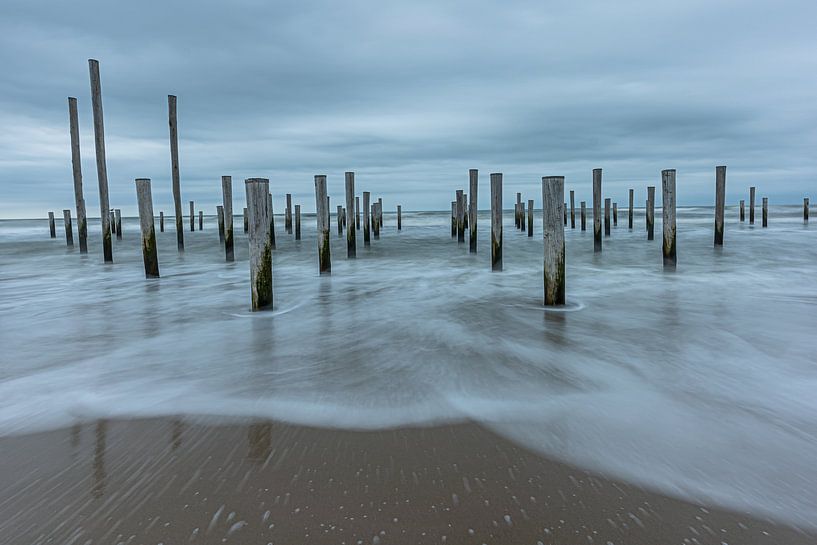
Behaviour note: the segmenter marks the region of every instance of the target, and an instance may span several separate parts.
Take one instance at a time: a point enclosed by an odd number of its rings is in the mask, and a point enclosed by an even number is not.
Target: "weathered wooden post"
[[[586,201],[581,201],[580,203],[580,207],[581,231],[586,231]]]
[[[593,214],[594,236],[594,252],[602,252],[602,226],[601,222],[602,190],[602,168],[593,169]]]
[[[451,237],[456,239],[457,233],[457,222],[456,215],[457,201],[451,201]]]
[[[151,183],[149,179],[136,179],[135,181],[139,214],[142,252],[146,278],[160,278],[159,270],[154,221],[151,188]]]
[[[116,227],[115,215],[115,211],[114,209],[110,209],[110,219],[111,231],[112,235],[117,233],[116,232],[117,228]]]
[[[533,237],[534,217],[533,207],[534,205],[534,200],[528,200],[527,215],[527,229],[528,237]]]
[[[478,205],[478,169],[469,169],[469,197],[470,201],[469,210],[469,253],[477,253],[477,227]]]
[[[49,210],[48,214],[50,234],[50,238],[56,238],[56,229],[54,212]]]
[[[270,245],[268,207],[269,181],[263,178],[251,178],[245,180],[246,196],[249,215],[249,235],[248,233],[250,276],[252,303],[251,308],[254,312],[273,305],[272,266],[272,250]]]
[[[673,169],[662,170],[662,199],[663,221],[663,255],[665,268],[675,268],[677,263],[676,248],[676,171]]]
[[[121,209],[114,209],[115,215],[116,235],[117,239],[122,239],[121,213]]]
[[[401,210],[401,205],[397,205],[397,229],[400,230],[402,229]]]
[[[379,201],[373,204],[373,216],[374,236],[375,240],[380,238],[381,219],[380,199],[377,200]]]
[[[201,210],[199,210],[199,216],[198,214],[199,224],[199,229],[200,231],[203,230],[203,211]]]
[[[803,217],[804,223],[808,223],[809,217],[809,199],[807,196],[803,201]]]
[[[195,218],[194,205],[194,201],[190,200],[192,201],[189,201],[189,214],[190,230],[192,233],[195,229]]]
[[[457,239],[458,243],[464,243],[465,239],[465,228],[464,224],[465,208],[465,201],[463,193],[463,190],[456,190],[456,200],[457,230]]]
[[[347,231],[346,235],[347,241],[347,258],[356,258],[356,229],[354,226],[355,194],[354,181],[354,172],[345,172],[345,179],[346,201],[346,214],[345,218],[347,223]]]
[[[226,261],[230,262],[234,261],[234,247],[233,224],[232,186],[231,176],[222,176],[223,206],[224,211],[225,235],[225,251]]]
[[[337,205],[337,222],[338,236],[342,238],[343,230],[343,212],[342,207],[341,205]]]
[[[493,173],[490,175],[491,191],[491,257],[492,271],[502,271],[502,241],[503,237],[502,214],[502,173]]]
[[[103,253],[105,263],[113,262],[109,201],[108,196],[108,186],[104,137],[104,125],[101,92],[101,86],[98,61],[94,59],[89,59],[89,65],[92,105],[94,129],[96,163],[98,179],[100,204],[100,216],[102,232]]]
[[[367,247],[371,245],[371,230],[369,210],[370,206],[370,192],[364,190],[363,195],[363,225],[364,247]]]
[[[271,192],[268,195],[268,212],[270,223],[270,241],[271,247],[274,251],[276,249],[276,245],[275,226],[274,217],[273,202]]]
[[[286,196],[285,222],[285,232],[288,234],[292,234],[292,198],[290,193],[287,193]]]
[[[356,195],[355,200],[355,220],[356,230],[360,230],[361,226],[360,225],[360,197]]]
[[[383,228],[383,213],[382,198],[378,198],[377,208],[378,214],[378,233],[380,229],[382,226]]]
[[[64,222],[64,226],[67,246],[72,247],[73,245],[73,234],[71,213],[70,209],[63,209]]]
[[[745,201],[741,198],[739,205],[739,216],[740,222],[744,222],[745,220]]]
[[[463,221],[465,230],[469,230],[469,202],[467,193],[463,193]]]
[[[569,194],[570,196],[570,217],[571,229],[575,229],[576,225],[575,218],[575,209],[574,190],[570,190]]]
[[[563,202],[563,225],[566,226],[568,221],[567,212],[567,202]]]
[[[542,177],[542,187],[543,205],[542,209],[543,221],[544,255],[544,306],[565,305],[565,243],[563,218],[564,214],[564,176]]]
[[[522,200],[521,199],[521,192],[516,192],[516,205],[515,224],[517,229],[522,229],[523,222],[520,213],[520,208]]]
[[[168,95],[168,106],[169,128],[171,159],[172,191],[174,200],[175,220],[177,239],[177,246],[179,251],[183,251],[184,247],[182,201],[180,189],[179,159],[178,154],[177,104],[177,97],[174,95]]]
[[[301,240],[301,206],[297,204],[295,206],[295,240]],[[353,231],[352,229],[349,230]]]
[[[325,175],[316,175],[314,178],[315,182],[316,202],[317,237],[319,264],[319,274],[327,274],[331,273],[331,262],[329,232],[329,212],[327,194],[327,184]],[[364,233],[368,233],[368,228],[367,219],[364,215]],[[364,191],[364,203],[368,203],[369,193]]]
[[[716,166],[715,214],[714,235],[714,247],[723,246],[724,228],[725,198],[726,170],[726,166]]]
[[[610,236],[610,212],[611,198],[604,198],[604,236]]]
[[[768,198],[763,196],[762,201],[762,227],[767,227],[768,213]]]
[[[69,121],[72,161],[72,169],[75,199],[77,225],[80,253],[87,253],[87,219],[82,184],[81,161],[78,120],[77,99],[73,97],[68,97],[69,113]]]
[[[163,211],[160,211],[160,232],[164,232],[164,215]]]
[[[243,224],[244,232],[247,233],[249,229],[249,214],[248,209],[246,206],[243,210]]]
[[[613,202],[612,204],[613,220],[613,226],[617,226],[617,202]]]
[[[218,227],[219,239],[220,243],[224,242],[225,235],[224,230],[224,210],[223,205],[217,205],[217,223]]]
[[[646,218],[647,240],[654,240],[654,216],[655,194],[655,186],[647,186],[647,192],[648,196],[646,206]]]
[[[754,225],[754,219],[755,213],[754,215],[755,205],[755,191],[756,189],[753,185],[750,189],[750,200],[749,217],[749,221],[750,225]]]
[[[634,189],[630,188],[629,191],[629,199],[628,222],[628,229],[633,229],[634,207]]]

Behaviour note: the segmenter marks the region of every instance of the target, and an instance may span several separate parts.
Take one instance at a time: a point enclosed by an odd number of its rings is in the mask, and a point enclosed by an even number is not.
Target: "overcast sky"
[[[99,215],[87,58],[99,59],[101,69],[111,205],[135,214],[134,177],[152,178],[155,210],[172,210],[166,95],[178,94],[182,196],[213,214],[220,199],[220,175],[233,175],[236,200],[244,201],[243,178],[268,176],[278,211],[285,191],[314,211],[314,174],[328,174],[330,195],[341,197],[344,171],[355,170],[357,189],[383,196],[386,209],[448,209],[455,188],[466,187],[468,168],[480,169],[480,207],[489,207],[489,172],[504,172],[506,204],[518,190],[540,202],[542,175],[563,175],[578,199],[590,200],[592,168],[604,168],[604,195],[626,203],[627,188],[636,187],[636,203],[643,204],[646,185],[660,185],[661,168],[678,169],[678,204],[713,204],[715,165],[728,164],[727,204],[736,203],[752,184],[773,203],[798,203],[817,186],[817,46],[815,1],[702,0],[480,1],[340,1],[121,2],[2,0],[0,14],[0,217],[44,216],[47,211],[73,207],[67,96],[79,98],[84,186],[89,215]]]

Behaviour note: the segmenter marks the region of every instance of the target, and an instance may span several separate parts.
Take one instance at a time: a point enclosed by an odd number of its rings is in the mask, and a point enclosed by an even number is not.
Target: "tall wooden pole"
[[[613,222],[613,226],[617,226],[617,202],[613,202],[612,205]]]
[[[563,217],[564,213],[564,177],[560,176],[542,177],[542,206],[544,249],[544,306],[565,305],[565,242]]]
[[[67,246],[71,247],[74,245],[73,240],[73,234],[71,213],[70,209],[64,209],[63,212],[64,220],[64,224],[65,234]]]
[[[343,230],[343,210],[341,205],[337,205],[337,216],[336,214],[337,222],[338,236],[342,238]]]
[[[251,297],[252,302],[251,309],[255,311],[269,307],[273,305],[272,249],[270,245],[268,207],[269,181],[263,178],[250,178],[245,180],[246,197],[249,215],[249,229],[248,233]]]
[[[355,220],[356,230],[360,230],[361,227],[360,222],[360,197],[356,195],[355,200]]]
[[[222,176],[223,205],[224,213],[224,236],[226,261],[230,262],[234,261],[233,217],[232,194],[232,187],[231,176]]]
[[[327,193],[327,184],[325,175],[316,175],[314,178],[315,182],[316,204],[317,236],[317,240],[319,263],[319,274],[327,274],[331,273],[331,262],[329,232],[329,215]],[[364,216],[364,232],[368,234],[368,225],[367,218]],[[369,193],[364,191],[364,203],[368,202]]]
[[[714,243],[715,247],[723,245],[724,231],[725,197],[726,175],[726,166],[716,166],[715,208]]]
[[[602,197],[602,169],[598,168],[593,170],[593,214],[594,236],[594,252],[602,252],[602,219],[601,215]]]
[[[164,215],[163,211],[160,211],[160,232],[164,232]]]
[[[154,221],[151,188],[151,183],[149,179],[136,179],[135,181],[139,214],[142,250],[145,273],[146,278],[160,278]]]
[[[378,234],[380,229],[382,226],[383,228],[383,203],[382,198],[378,198],[377,206],[378,214]]]
[[[80,146],[77,103],[77,99],[73,97],[68,97],[69,113],[70,137],[71,144],[72,166],[78,237],[81,254],[87,253],[87,219],[83,194],[81,164]]]
[[[503,226],[502,223],[502,173],[493,173],[490,175],[491,191],[491,262],[493,271],[502,271],[503,266],[502,253]]]
[[[523,222],[520,211],[522,200],[521,196],[521,192],[516,192],[516,210],[515,219],[516,217],[515,224],[517,229],[522,229]]]
[[[292,197],[290,193],[287,193],[286,196],[285,222],[285,232],[288,234],[292,234]]]
[[[533,237],[534,217],[534,213],[533,209],[534,205],[534,199],[528,200],[527,215],[527,227],[528,237]]]
[[[749,221],[750,225],[754,225],[754,221],[755,213],[754,215],[755,205],[755,195],[756,189],[753,185],[750,189],[750,196]]]
[[[363,195],[363,225],[364,247],[367,247],[371,245],[371,230],[369,210],[370,206],[370,192],[364,190]]]
[[[763,196],[762,201],[762,227],[767,227],[768,219],[768,198]]]
[[[190,200],[192,201],[189,201],[189,214],[190,230],[192,233],[195,229],[195,218],[194,205],[194,201]]]
[[[611,198],[604,198],[604,236],[610,236],[611,229],[610,228],[610,223],[611,215],[610,217],[611,207]]]
[[[401,205],[397,205],[397,228],[398,230],[402,230],[402,210]]]
[[[677,265],[676,244],[676,172],[674,169],[662,170],[662,200],[663,222],[663,255],[665,268],[673,268]]]
[[[570,196],[570,215],[571,229],[575,229],[576,225],[575,218],[575,199],[574,201],[575,194],[574,190],[570,190],[569,194]]]
[[[275,228],[274,215],[273,202],[271,192],[268,196],[268,205],[270,225],[270,240],[272,250],[276,249],[276,243]]]
[[[297,204],[295,206],[295,240],[301,240],[301,206]],[[354,229],[349,229],[352,231]]]
[[[804,223],[808,223],[809,217],[809,199],[807,196],[803,201],[803,217]]]
[[[203,230],[203,211],[201,210],[199,210],[198,217],[199,225],[199,229],[200,231]]]
[[[648,186],[647,191],[648,195],[646,209],[646,217],[647,239],[650,240],[654,240],[654,216],[655,194],[655,186]]]
[[[628,221],[628,229],[633,229],[634,209],[634,189],[630,188],[629,191],[629,198]]]
[[[104,126],[99,65],[97,60],[89,59],[89,65],[94,131],[96,163],[98,179],[100,204],[100,213],[104,261],[108,263],[113,263],[109,201],[108,196],[108,186],[104,134]]]
[[[580,206],[581,212],[580,216],[581,220],[581,231],[586,231],[586,201],[581,201]]]
[[[355,196],[354,177],[354,172],[345,172],[345,179],[346,201],[346,214],[347,230],[346,234],[347,242],[347,258],[356,258],[356,229],[354,225]]]
[[[464,200],[463,190],[456,190],[456,201],[457,205],[456,209],[457,219],[457,237],[458,243],[464,243],[465,239],[465,228],[464,224],[465,210],[465,198]]]
[[[469,208],[469,253],[477,253],[477,236],[478,232],[477,227],[478,205],[478,169],[469,169],[469,197],[470,201]]]
[[[171,159],[172,191],[174,200],[175,220],[177,239],[177,247],[179,251],[184,251],[184,246],[182,200],[180,189],[179,158],[178,149],[177,108],[177,97],[174,95],[168,95],[168,106],[169,128]]]

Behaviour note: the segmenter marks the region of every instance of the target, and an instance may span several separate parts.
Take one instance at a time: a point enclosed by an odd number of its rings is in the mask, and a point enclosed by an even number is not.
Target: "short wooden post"
[[[533,237],[534,217],[533,206],[534,208],[534,200],[528,200],[527,215],[527,229],[528,237]]]
[[[142,252],[146,278],[160,278],[154,222],[151,188],[151,183],[149,179],[136,179],[135,181],[139,214]]]
[[[378,208],[377,201],[371,205],[372,226],[373,234],[373,238],[377,240],[379,239],[379,223]]]
[[[397,205],[397,229],[400,230],[402,229],[401,210],[401,205]]]
[[[331,261],[329,233],[329,212],[327,194],[327,184],[325,175],[316,175],[314,178],[315,182],[316,204],[317,236],[317,245],[319,261],[319,274],[327,274],[331,273]],[[368,199],[368,192],[364,192],[364,204]],[[368,230],[366,218],[364,216],[364,229]]]
[[[745,201],[741,198],[739,205],[739,218],[740,222],[744,222],[745,220]]]
[[[612,204],[613,222],[613,226],[617,226],[617,202],[613,202]]]
[[[224,243],[224,214],[223,205],[217,205],[217,223],[218,227],[219,239],[220,243]]]
[[[199,229],[200,231],[203,230],[203,211],[201,210],[199,210],[199,216],[198,214],[199,224]]]
[[[570,217],[571,229],[575,229],[576,225],[575,218],[575,209],[574,190],[569,190],[570,200]]]
[[[601,215],[602,199],[602,168],[593,169],[593,214],[594,236],[594,252],[602,252],[602,219]]]
[[[110,214],[104,135],[104,126],[99,65],[97,60],[89,59],[89,65],[93,118],[94,130],[96,163],[98,179],[100,204],[100,213],[104,261],[108,263],[113,261],[111,233]]]
[[[457,238],[457,200],[451,202],[451,238]]]
[[[355,195],[354,178],[354,172],[345,172],[345,179],[346,203],[345,218],[347,225],[347,231],[346,235],[347,241],[347,258],[356,258],[356,229],[354,226]]]
[[[655,186],[647,186],[647,192],[648,196],[646,206],[646,218],[647,240],[654,240],[654,216],[655,194]]]
[[[356,195],[355,200],[355,220],[356,230],[360,230],[361,227],[360,222],[360,197]]]
[[[337,212],[336,216],[337,222],[338,236],[342,238],[343,230],[343,210],[341,205],[337,205]]]
[[[164,215],[163,211],[160,211],[160,232],[164,232]]]
[[[604,198],[604,235],[609,237],[611,231],[610,226],[611,198]]]
[[[470,201],[468,213],[469,213],[469,253],[477,253],[477,236],[478,232],[477,228],[478,206],[478,169],[469,169],[469,197]]]
[[[523,222],[521,217],[520,210],[521,203],[522,201],[521,196],[521,192],[516,192],[516,205],[515,224],[517,229],[522,229]]]
[[[77,99],[73,97],[68,97],[70,135],[72,159],[72,170],[76,210],[77,228],[80,249],[80,253],[87,253],[87,218],[83,193],[82,180],[80,146],[78,120]]]
[[[804,223],[808,223],[809,217],[809,199],[807,196],[803,201],[803,217]]]
[[[273,202],[271,192],[268,195],[268,214],[270,222],[270,240],[271,247],[274,251],[276,248],[275,225],[274,218]]]
[[[177,104],[177,97],[173,95],[168,95],[168,107],[169,129],[171,159],[172,191],[174,200],[175,216],[175,221],[177,237],[177,246],[179,251],[183,251],[184,245],[182,203],[180,188],[179,159],[178,154]]]
[[[493,173],[490,175],[491,191],[491,257],[492,271],[502,271],[503,266],[502,253],[503,225],[502,227],[502,173]]]
[[[287,193],[286,196],[285,222],[285,232],[288,234],[292,234],[292,198],[291,194]]]
[[[71,213],[70,209],[63,209],[64,222],[64,226],[67,246],[72,247],[73,245],[73,234]]]
[[[565,305],[565,243],[563,218],[564,214],[564,177],[560,176],[542,177],[542,204],[544,251],[544,306]]]
[[[768,215],[768,198],[763,196],[762,201],[762,227],[767,227]]]
[[[581,231],[586,231],[586,201],[581,201],[580,203],[580,207]]]
[[[379,230],[383,227],[383,205],[382,198],[378,198],[377,206],[378,216],[378,232],[379,234]]]
[[[226,261],[230,262],[234,261],[234,248],[233,225],[232,183],[231,176],[222,176],[223,209],[224,211],[224,240]]]
[[[301,206],[297,204],[295,206],[295,240],[301,240]]]
[[[251,178],[245,180],[246,196],[249,215],[249,230],[248,234],[251,295],[252,301],[251,308],[254,312],[273,305],[272,266],[272,250],[270,245],[268,207],[269,181],[263,178]]]
[[[56,238],[56,229],[54,212],[49,210],[48,215],[49,222],[50,236],[52,238]]]
[[[121,212],[118,208],[114,210],[115,216],[116,234],[116,238],[121,240],[122,238]]]
[[[116,234],[115,209],[110,209],[110,217],[111,235]]]
[[[568,221],[567,210],[567,202],[563,202],[563,225],[566,226]],[[524,208],[523,211],[524,213]]]
[[[464,243],[465,239],[465,228],[464,224],[465,210],[465,201],[463,193],[463,190],[456,190],[456,200],[457,230],[457,239],[458,243]]]
[[[634,189],[630,188],[629,191],[629,198],[628,221],[628,229],[633,229],[634,209]]]
[[[194,205],[194,201],[190,200],[192,201],[189,201],[189,214],[190,230],[192,233],[195,229],[195,218]]]
[[[369,247],[371,244],[371,230],[369,209],[370,207],[370,192],[364,190],[363,195],[363,225],[364,247]]]
[[[754,219],[755,215],[754,213],[755,207],[755,195],[756,189],[753,185],[750,189],[750,194],[749,221],[750,225],[754,225]]]
[[[716,166],[715,209],[714,240],[714,247],[723,246],[724,230],[725,198],[726,170],[726,166]]]
[[[249,229],[249,214],[248,209],[246,206],[243,210],[243,224],[244,232],[247,233]]]
[[[665,268],[675,268],[677,263],[676,246],[676,171],[673,169],[662,170],[662,199],[663,221],[663,255]]]

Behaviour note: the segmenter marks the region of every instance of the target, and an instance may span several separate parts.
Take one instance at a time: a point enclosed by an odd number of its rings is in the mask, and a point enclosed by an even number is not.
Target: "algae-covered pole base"
[[[77,99],[73,97],[68,97],[69,111],[70,136],[72,159],[72,171],[75,199],[77,226],[77,231],[80,249],[80,253],[87,253],[87,220],[82,183],[80,146],[78,118]]]
[[[492,173],[490,176],[491,192],[491,261],[492,271],[502,271],[503,267],[502,250],[503,235],[502,214],[502,194],[503,178],[502,173]]]
[[[634,209],[634,189],[630,188],[629,191],[629,198],[628,221],[628,229],[633,229]]]
[[[726,166],[716,166],[715,201],[715,213],[714,236],[714,247],[723,246],[724,230],[725,198],[726,174]]]
[[[104,125],[101,92],[101,85],[98,60],[89,59],[89,65],[95,144],[96,165],[98,178],[100,206],[100,216],[102,232],[103,256],[106,263],[113,263],[110,215],[104,134]]]
[[[604,236],[610,236],[610,223],[611,201],[609,197],[604,200]]]
[[[402,228],[402,209],[401,205],[397,205],[397,227],[398,231],[403,229]]]
[[[292,234],[292,198],[291,194],[287,193],[286,196],[285,221],[285,232],[288,234]]]
[[[527,231],[528,237],[533,237],[534,217],[533,206],[534,208],[534,200],[530,199],[527,206]]]
[[[740,200],[739,205],[739,221],[744,223],[745,219],[745,202],[744,200]]]
[[[750,186],[749,221],[750,225],[754,225],[755,212],[754,214],[755,208],[755,197],[756,189],[753,185],[751,188]]]
[[[586,201],[581,201],[580,204],[580,223],[581,231],[586,231]]]
[[[48,215],[50,235],[50,238],[56,238],[56,228],[54,212],[49,210]]]
[[[470,201],[469,210],[469,253],[477,253],[477,236],[478,232],[477,228],[478,210],[478,169],[469,169],[469,197]]]
[[[575,218],[575,191],[571,189],[569,193],[570,197],[569,199],[570,201],[570,219],[571,229],[575,229],[576,225]]]
[[[676,171],[673,169],[662,170],[662,200],[663,222],[663,262],[665,268],[675,268],[677,263],[676,246]]]
[[[601,215],[602,199],[602,169],[598,168],[593,170],[592,178],[593,190],[593,216],[594,238],[594,252],[602,252],[602,219]]]
[[[564,212],[564,177],[560,176],[542,177],[542,207],[544,251],[544,306],[565,305],[565,261]]]
[[[222,243],[224,242],[224,212],[223,205],[217,205],[217,222],[219,238],[219,242]]]
[[[63,209],[64,225],[66,241],[67,246],[72,247],[74,246],[73,237],[72,218],[70,209]]]
[[[762,201],[762,227],[767,227],[768,223],[768,198],[763,196]]]
[[[224,211],[224,233],[225,255],[226,261],[230,262],[234,261],[234,244],[233,221],[232,186],[231,176],[222,176],[223,209]]]
[[[149,179],[135,179],[139,214],[142,250],[145,273],[146,278],[159,278],[159,268],[154,222],[151,188],[151,183]]]
[[[296,204],[294,208],[295,208],[295,240],[301,240],[301,206]]]
[[[646,218],[647,240],[654,240],[654,217],[655,195],[655,186],[647,186],[647,192],[648,196],[646,206]]]
[[[317,237],[319,264],[319,274],[327,274],[331,273],[331,263],[329,235],[329,214],[327,194],[327,184],[325,175],[316,175],[314,178],[315,183],[316,205]],[[364,240],[368,243],[368,218],[364,213]],[[369,192],[364,192],[364,203],[368,204]]]
[[[363,227],[364,247],[367,247],[371,245],[371,229],[369,209],[370,209],[370,192],[364,190],[363,195]]]
[[[251,178],[245,180],[246,197],[249,215],[249,227],[248,236],[251,294],[251,310],[256,311],[273,306],[272,268],[272,251],[269,232],[270,226],[268,210],[269,180],[262,178]]]
[[[174,200],[175,220],[177,239],[177,247],[179,251],[183,251],[184,247],[182,201],[180,189],[179,156],[178,149],[177,103],[177,97],[174,95],[168,95],[168,112],[171,159],[172,191]]]
[[[346,235],[347,243],[347,258],[356,258],[356,228],[354,227],[355,195],[354,172],[345,172],[345,185],[346,197],[345,218],[347,229]]]
[[[465,239],[465,226],[464,222],[465,212],[465,201],[463,193],[463,190],[456,190],[456,205],[457,227],[457,239],[458,243],[464,243]]]

